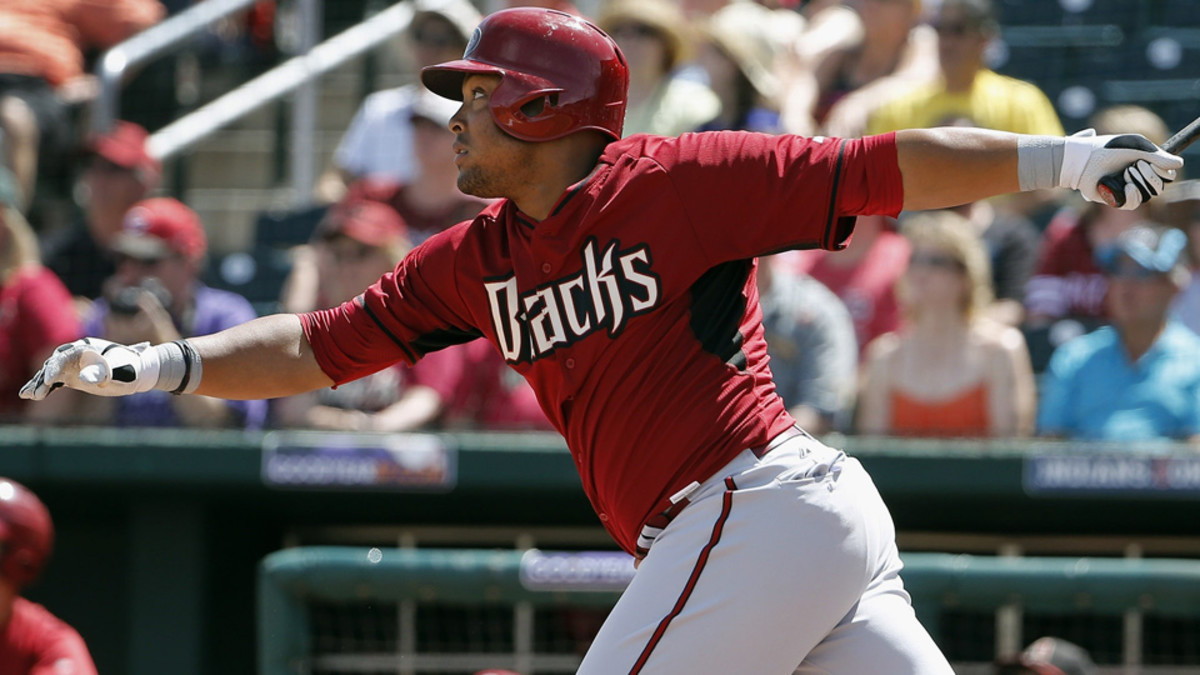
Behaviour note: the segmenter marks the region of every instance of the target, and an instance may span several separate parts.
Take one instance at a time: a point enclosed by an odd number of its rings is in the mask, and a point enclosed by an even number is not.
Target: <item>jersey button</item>
[[[599,516],[599,520],[607,522],[609,518],[607,514],[605,513],[600,513]]]
[[[543,272],[543,273],[548,274],[552,271],[552,267],[550,263],[544,263],[541,268]]]
[[[575,367],[575,360],[572,358],[567,358],[564,363],[564,364],[567,368],[571,369]]]

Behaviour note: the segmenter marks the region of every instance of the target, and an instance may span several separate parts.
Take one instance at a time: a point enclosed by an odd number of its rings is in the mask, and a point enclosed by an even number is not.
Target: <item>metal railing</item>
[[[248,114],[291,93],[296,92],[292,105],[293,143],[290,169],[294,204],[308,203],[316,177],[317,77],[380,45],[404,30],[411,20],[413,12],[409,3],[400,2],[318,45],[321,22],[321,0],[298,0],[298,55],[153,133],[148,142],[149,152],[162,161],[176,155],[218,130]],[[131,69],[181,45],[213,23],[251,5],[256,0],[207,0],[113,47],[101,57],[97,68],[100,90],[92,108],[90,126],[93,133],[105,133],[120,115],[119,100],[122,83]]]
[[[91,111],[91,132],[96,133],[105,133],[119,116],[119,101],[121,88],[126,75],[134,68],[172,49],[177,48],[185,41],[199,33],[213,23],[253,4],[257,0],[206,0],[116,45],[105,52],[98,61],[96,74],[99,80],[99,91]]]
[[[262,107],[296,90],[313,83],[317,77],[382,44],[406,28],[411,20],[413,12],[409,4],[401,2],[352,27],[242,85],[152,134],[149,143],[150,152],[162,160],[179,153],[213,132]],[[316,97],[297,95],[295,119],[296,124],[291,155],[293,192],[296,205],[306,202],[315,181],[314,169]]]

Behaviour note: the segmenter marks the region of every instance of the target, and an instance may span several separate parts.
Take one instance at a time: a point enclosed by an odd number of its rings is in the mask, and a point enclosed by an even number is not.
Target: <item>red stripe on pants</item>
[[[637,675],[641,671],[654,649],[661,640],[672,620],[680,614],[691,594],[707,562],[712,550],[720,540],[724,525],[731,511],[732,495],[736,487],[732,477],[727,477],[725,481],[727,489],[723,496],[723,504],[721,513],[716,522],[709,540],[701,552],[685,586],[671,611],[661,620],[651,638],[628,674]]]

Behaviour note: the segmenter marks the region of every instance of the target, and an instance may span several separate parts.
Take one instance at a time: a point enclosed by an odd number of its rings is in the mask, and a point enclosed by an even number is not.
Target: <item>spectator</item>
[[[1043,637],[1030,644],[1024,651],[1014,657],[997,660],[993,675],[1097,675],[1099,671],[1088,653],[1079,646],[1058,638]]]
[[[983,244],[961,217],[947,211],[915,215],[906,222],[904,232],[912,243],[912,255],[900,286],[902,302],[910,321],[904,331],[883,336],[871,344],[859,401],[859,428],[862,433],[917,436],[1002,437],[1025,435],[1031,431],[1034,411],[1034,381],[1022,335],[1017,329],[997,324],[982,317],[992,297],[990,271]]]
[[[987,311],[989,317],[1000,323],[1016,327],[1023,323],[1026,288],[1037,259],[1040,235],[1032,221],[1014,212],[998,208],[991,201],[982,200],[951,209],[968,220],[981,238],[987,250],[991,268],[994,298]]]
[[[460,379],[462,352],[458,349],[446,349],[431,355],[432,359],[410,367],[398,364],[335,389],[330,388],[277,400],[273,412],[278,426],[339,430],[408,431],[429,425],[440,418]],[[370,200],[354,200],[333,206],[319,226],[313,246],[316,263],[314,297],[310,305],[299,305],[295,297],[284,302],[308,311],[335,306],[352,299],[393,269],[409,250],[404,221],[390,207]]]
[[[598,25],[616,41],[624,53],[629,66],[628,106],[624,123],[624,136],[645,133],[673,136],[696,130],[713,121],[721,112],[721,101],[709,87],[693,80],[674,76],[674,71],[685,59],[692,45],[684,16],[677,6],[669,0],[614,0],[605,6],[598,19]]]
[[[707,75],[710,86],[721,100],[721,112],[715,119],[702,126],[701,130],[721,130],[732,129],[776,133],[782,132],[778,109],[779,82],[775,74],[776,49],[768,31],[773,12],[753,2],[734,2],[723,7],[704,23],[704,39],[700,48],[699,61]]]
[[[1038,260],[1026,291],[1027,324],[1034,328],[1044,327],[1065,318],[1080,322],[1084,328],[1094,328],[1105,321],[1105,276],[1095,262],[1095,252],[1145,217],[1145,211],[1136,212],[1114,209],[1098,203],[1089,203],[1081,209],[1071,207],[1062,209],[1052,220],[1043,235]],[[1151,111],[1137,106],[1117,106],[1100,111],[1090,122],[1099,134],[1106,134],[1116,127],[1122,129],[1122,133],[1140,133],[1157,144],[1164,143],[1169,133],[1165,123]],[[1154,203],[1151,213],[1159,206]]]
[[[502,357],[491,344],[484,340],[477,340],[450,350],[460,350],[463,355],[462,379],[456,390],[446,426],[455,427],[504,431],[555,430],[542,409],[531,386],[518,372],[508,366]]]
[[[772,257],[759,259],[757,279],[765,333],[776,389],[798,424],[811,433],[818,434],[846,428],[853,401],[858,358],[858,348],[852,319],[841,300],[821,283],[807,276],[790,272]]]
[[[362,197],[383,202],[396,209],[406,224],[411,245],[418,245],[432,235],[460,222],[474,218],[489,201],[463,194],[457,187],[457,169],[454,153],[446,151],[454,143],[454,135],[449,129],[449,119],[458,107],[447,99],[426,93],[416,96],[410,111],[414,153],[423,170],[409,183],[397,184],[374,180],[359,180],[348,188],[346,199]]]
[[[78,397],[47,410],[26,406],[16,394],[22,380],[35,372],[63,338],[77,339],[82,336],[81,326],[70,300],[70,295],[57,277],[40,263],[36,239],[30,227],[13,203],[16,196],[15,181],[7,170],[0,166],[0,421],[46,423],[62,421],[70,418]]]
[[[104,295],[94,303],[85,323],[86,334],[129,344],[167,342],[193,336],[206,335],[255,318],[255,311],[246,299],[232,292],[209,288],[199,281],[207,246],[205,232],[197,214],[174,198],[152,198],[137,203],[125,216],[122,230],[109,248],[116,261],[116,272],[105,284]],[[206,397],[174,396],[162,391],[151,391],[119,399],[98,399],[109,404],[92,413],[117,426],[261,427],[266,414],[266,401],[227,401]]]
[[[1171,317],[1187,326],[1195,333],[1200,334],[1200,181],[1192,180],[1175,185],[1175,189],[1168,192],[1168,200],[1173,218],[1172,222],[1177,222],[1189,238],[1186,252],[1187,263],[1191,272],[1189,283],[1176,299],[1171,308]]]
[[[1187,237],[1179,230],[1142,223],[1121,234],[1114,243],[1098,253],[1098,260],[1108,280],[1107,302],[1111,325],[1065,343],[1054,352],[1043,379],[1038,424],[1040,434],[1093,440],[1134,441],[1168,439],[1200,441],[1200,337],[1167,317],[1171,302],[1188,280],[1182,259]]]
[[[786,92],[782,102],[784,128],[793,133],[811,135],[821,130],[834,136],[855,137],[863,134],[869,113],[879,102],[934,78],[937,71],[936,38],[929,27],[919,23],[920,0],[853,0],[845,3],[832,3],[813,12],[805,30],[781,63]]]
[[[26,205],[30,203],[38,173],[48,171],[50,163],[70,147],[71,135],[65,108],[66,103],[91,98],[94,79],[84,73],[84,49],[107,48],[158,22],[166,12],[158,0],[108,0],[101,2],[82,0],[5,0],[0,6],[0,130],[8,146],[8,161],[15,173]]]
[[[342,197],[348,184],[358,179],[365,178],[396,184],[410,184],[423,168],[416,157],[410,111],[418,96],[427,90],[417,82],[374,93],[366,98],[352,120],[334,154],[333,167],[322,176],[318,190],[322,198],[333,203]],[[424,67],[461,57],[481,16],[469,0],[413,0],[414,15],[402,41],[416,71]]]
[[[0,672],[15,675],[47,675],[51,674],[96,675],[97,671],[84,640],[74,628],[51,613],[44,607],[28,600],[20,595],[25,587],[37,580],[50,558],[54,542],[54,527],[49,511],[38,497],[26,487],[8,478],[0,478]]]
[[[895,285],[908,265],[909,242],[895,231],[895,221],[885,216],[858,216],[855,233],[844,250],[832,255],[827,251],[810,250],[784,254],[793,264],[795,271],[809,275],[829,288],[842,300],[853,319],[861,357],[867,345],[879,335],[899,329],[903,321],[895,295]]]
[[[161,173],[160,163],[149,154],[146,145],[148,134],[142,127],[130,122],[118,121],[108,133],[92,138],[86,146],[86,167],[81,176],[84,204],[83,218],[73,225],[48,237],[45,244],[47,266],[62,278],[68,289],[75,296],[91,300],[101,296],[103,282],[116,271],[108,252],[121,230],[124,216],[132,206],[149,195],[158,185]]]
[[[871,116],[867,128],[868,133],[873,134],[907,128],[940,127],[961,117],[973,120],[979,127],[1020,133],[1062,136],[1063,129],[1052,104],[1036,85],[996,73],[985,67],[984,51],[999,29],[992,0],[943,0],[933,20],[938,39],[938,60],[941,77],[883,103]]]

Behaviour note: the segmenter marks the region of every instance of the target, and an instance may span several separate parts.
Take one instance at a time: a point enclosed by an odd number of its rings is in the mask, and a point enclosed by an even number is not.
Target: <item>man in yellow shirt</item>
[[[941,78],[884,103],[871,116],[866,133],[875,134],[906,128],[920,128],[964,124],[985,128],[1029,134],[1063,135],[1064,131],[1051,102],[1036,85],[995,73],[984,66],[984,52],[988,42],[998,33],[998,24],[991,0],[944,0],[932,23],[938,35],[938,47]]]

